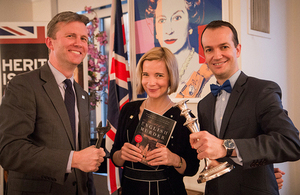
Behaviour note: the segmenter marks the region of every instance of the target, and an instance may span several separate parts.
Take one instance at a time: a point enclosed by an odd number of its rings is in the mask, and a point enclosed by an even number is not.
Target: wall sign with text
[[[0,23],[0,70],[1,86],[0,84],[1,97],[4,93],[5,87],[12,78],[18,74],[22,73],[36,69],[40,67],[47,62],[48,58],[48,49],[45,43],[46,33],[46,23],[31,23],[14,22],[10,23]]]

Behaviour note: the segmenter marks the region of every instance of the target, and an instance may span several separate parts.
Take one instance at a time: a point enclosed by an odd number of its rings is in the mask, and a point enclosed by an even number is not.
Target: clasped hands
[[[84,172],[94,172],[98,170],[100,165],[104,161],[105,153],[104,149],[102,148],[97,149],[94,145],[79,151],[74,151],[71,168],[77,168]]]
[[[176,166],[180,163],[180,159],[177,154],[171,152],[167,147],[163,147],[157,148],[151,151],[146,152],[143,156],[142,151],[142,150],[134,145],[129,143],[124,143],[124,144],[120,151],[120,156],[124,161],[141,162],[143,159],[146,160],[149,165],[154,166],[163,165],[172,166]]]

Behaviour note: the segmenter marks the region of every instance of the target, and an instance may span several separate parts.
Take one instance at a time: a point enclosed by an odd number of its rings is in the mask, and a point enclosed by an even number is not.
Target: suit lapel
[[[198,103],[198,109],[197,107],[198,113],[198,117],[204,116],[202,117],[204,118],[199,118],[198,123],[199,121],[200,130],[205,130],[212,134],[216,136],[216,132],[214,123],[215,107],[216,101],[216,97],[211,93],[209,93],[205,98]]]
[[[41,67],[41,79],[45,81],[45,83],[43,86],[44,89],[47,94],[52,102],[57,112],[60,117],[69,138],[69,140],[74,150],[75,148],[75,144],[74,144],[72,131],[68,115],[63,99],[58,87],[58,86],[53,74],[50,69],[48,64],[46,64]]]
[[[81,88],[79,84],[75,82],[74,86],[76,95],[77,97],[77,104],[79,115],[79,119],[78,136],[80,144],[79,145],[80,148],[85,147],[90,143],[83,143],[87,140],[89,140],[89,135],[88,138],[86,132],[89,132],[89,129],[86,129],[90,126],[88,125],[84,125],[89,123],[89,121],[86,121],[90,118],[84,118],[88,116],[89,116],[89,105],[88,98],[89,98],[86,92]]]
[[[219,138],[223,139],[226,132],[229,121],[240,97],[244,90],[244,87],[243,87],[247,79],[247,77],[242,71],[236,82],[234,86],[228,101],[223,117],[220,131],[220,135]]]
[[[217,133],[216,132],[214,120],[215,116],[215,109],[208,109],[211,110],[209,117],[210,117],[210,124],[211,122],[210,126],[213,127],[212,130],[214,132],[210,132],[214,135],[217,136]],[[211,94],[213,93],[208,94],[212,96],[213,97],[209,98],[208,106],[211,108],[215,108],[216,104],[216,97]]]

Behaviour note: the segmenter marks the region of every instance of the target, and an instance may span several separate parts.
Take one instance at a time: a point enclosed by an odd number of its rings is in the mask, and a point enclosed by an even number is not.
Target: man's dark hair
[[[58,13],[57,15],[53,17],[51,21],[48,23],[47,28],[47,36],[51,38],[56,39],[56,33],[58,29],[57,28],[57,23],[62,22],[63,22],[67,23],[76,21],[84,23],[85,25],[90,22],[89,18],[83,15],[78,14],[74,12],[69,11],[65,11],[65,12]]]
[[[201,38],[201,44],[203,48],[202,39],[202,37],[206,29],[214,29],[219,28],[224,26],[225,27],[229,27],[231,30],[233,34],[233,41],[236,48],[239,43],[238,36],[238,35],[236,30],[232,24],[228,22],[220,20],[217,20],[210,22],[205,28],[202,33]]]

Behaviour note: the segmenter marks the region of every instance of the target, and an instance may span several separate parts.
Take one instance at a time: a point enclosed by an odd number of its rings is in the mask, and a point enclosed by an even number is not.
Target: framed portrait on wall
[[[216,82],[212,73],[205,63],[204,55],[200,40],[201,34],[207,24],[213,20],[221,20],[223,15],[222,10],[222,0],[134,0],[134,5],[131,6],[134,11],[134,25],[133,36],[135,40],[134,51],[135,63],[137,64],[142,55],[152,48],[162,46],[171,50],[174,54],[178,62],[179,73],[180,81],[178,90],[170,96],[175,103],[183,99],[188,99],[192,102],[197,102],[203,97],[209,93],[210,89],[209,85]],[[146,94],[141,95],[137,95],[137,98],[145,98]]]

